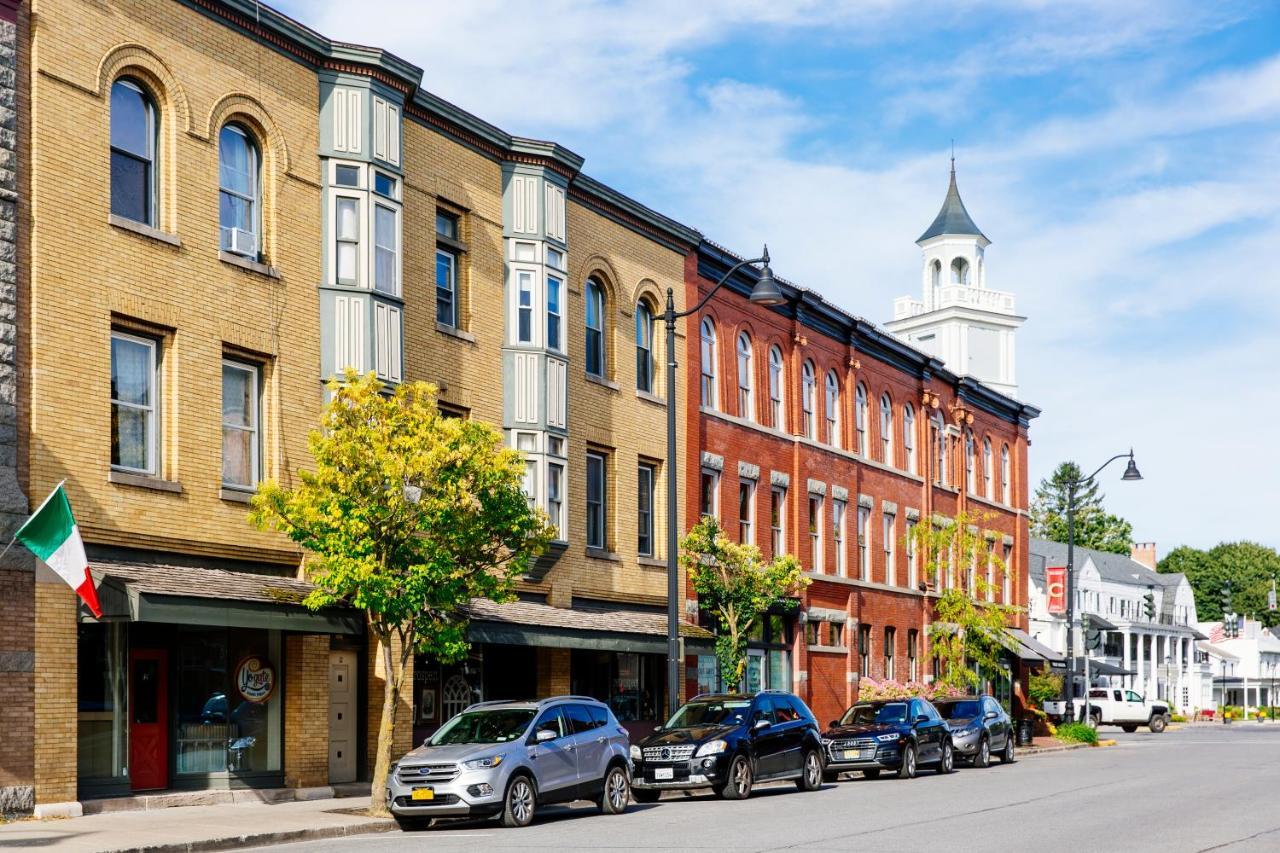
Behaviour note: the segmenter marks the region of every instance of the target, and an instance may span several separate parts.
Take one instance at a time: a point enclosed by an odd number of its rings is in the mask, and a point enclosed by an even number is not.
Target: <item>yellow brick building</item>
[[[660,441],[667,416],[656,321],[669,287],[681,309],[685,257],[700,236],[583,175],[581,158],[557,145],[512,136],[422,90],[420,70],[381,50],[338,43],[246,0],[32,1],[19,15],[19,482],[35,501],[65,479],[107,615],[99,622],[78,607],[73,593],[41,567],[35,576],[34,793],[38,812],[75,811],[77,801],[169,789],[316,788],[366,777],[381,701],[379,657],[351,612],[310,613],[297,606],[301,555],[286,539],[248,527],[245,503],[257,479],[289,481],[309,464],[305,437],[320,416],[324,379],[349,364],[393,382],[425,380],[438,384],[447,410],[496,424],[529,458],[529,491],[563,531],[509,607],[476,604],[471,661],[451,668],[419,660],[397,738],[402,747],[472,700],[584,691],[611,702],[623,721],[652,722],[664,707],[665,461]]]

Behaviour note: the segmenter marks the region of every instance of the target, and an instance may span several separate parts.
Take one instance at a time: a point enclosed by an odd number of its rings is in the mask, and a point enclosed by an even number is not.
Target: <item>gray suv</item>
[[[564,696],[528,702],[494,701],[474,704],[446,722],[425,743],[396,762],[387,776],[386,802],[402,830],[425,828],[436,817],[501,816],[502,824],[513,827],[529,825],[539,805],[585,799],[594,800],[605,814],[623,813],[630,799],[629,736],[605,704],[587,697]]]

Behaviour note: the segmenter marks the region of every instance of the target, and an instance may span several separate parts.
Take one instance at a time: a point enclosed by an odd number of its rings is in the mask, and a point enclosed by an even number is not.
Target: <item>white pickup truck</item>
[[[1152,733],[1162,733],[1170,721],[1170,708],[1166,702],[1148,700],[1134,691],[1117,687],[1098,688],[1090,688],[1088,703],[1091,723],[1095,726],[1106,724],[1120,726],[1125,732],[1133,732],[1140,726],[1147,725]],[[1082,714],[1084,703],[1081,699],[1078,704]]]

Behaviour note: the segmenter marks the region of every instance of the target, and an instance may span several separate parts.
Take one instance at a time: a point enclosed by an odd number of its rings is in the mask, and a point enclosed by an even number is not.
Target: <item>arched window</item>
[[[605,306],[606,302],[603,287],[594,279],[588,279],[586,293],[585,328],[586,358],[586,373],[603,378],[605,371]]]
[[[913,406],[908,402],[904,405],[903,416],[903,444],[906,470],[910,473],[914,474],[918,473],[917,468],[915,427],[915,415]]]
[[[866,389],[862,383],[858,383],[855,392],[855,411],[856,451],[864,455],[868,455],[867,432],[868,403]]]
[[[999,499],[1002,503],[1008,504],[1012,503],[1010,491],[1010,456],[1008,444],[1002,446],[1001,465],[1001,487]]]
[[[769,352],[769,385],[771,425],[774,429],[785,431],[786,427],[784,411],[784,382],[783,359],[781,351],[777,346],[772,346]]]
[[[259,151],[248,131],[238,124],[226,124],[219,135],[219,169],[221,250],[253,258],[258,257],[260,242],[260,164]]]
[[[158,123],[155,102],[139,83],[129,78],[121,78],[114,83],[111,91],[110,122],[111,196],[111,214],[151,226],[156,226],[158,201],[157,172]]]
[[[840,433],[840,394],[839,383],[835,370],[829,370],[825,378],[825,408],[826,438],[828,444],[838,447],[842,445]]]
[[[971,430],[966,430],[965,441],[965,457],[966,479],[966,487],[969,493],[976,494],[977,490],[977,486],[975,468],[975,460],[976,446],[974,437]]]
[[[706,317],[701,322],[701,405],[710,409],[717,409],[716,368],[716,334],[714,324],[710,317]]]
[[[653,341],[653,315],[647,303],[642,300],[636,305],[635,316],[635,329],[637,390],[652,393],[654,377]]]
[[[969,265],[966,259],[958,257],[951,262],[951,284],[967,285],[969,281]]]
[[[946,433],[944,422],[940,413],[935,412],[931,419],[932,433],[932,442],[934,446],[934,461],[935,465],[934,478],[937,483],[943,485],[949,485],[949,476],[948,467],[949,457]]]
[[[941,285],[941,262],[935,259],[930,265],[931,275],[931,284],[935,289]]]
[[[881,461],[889,465],[894,465],[892,440],[893,436],[893,418],[892,403],[889,394],[885,392],[880,399],[880,429]]]
[[[814,367],[811,361],[805,361],[802,367],[802,390],[803,434],[810,439],[815,438],[816,429],[814,407],[815,401],[816,383]]]
[[[993,462],[991,440],[988,438],[983,441],[983,462],[984,496],[990,500],[993,496]]]
[[[737,340],[737,384],[738,390],[737,403],[739,416],[748,419],[754,419],[754,412],[752,390],[752,376],[753,368],[752,347],[749,335],[745,332],[741,332]]]

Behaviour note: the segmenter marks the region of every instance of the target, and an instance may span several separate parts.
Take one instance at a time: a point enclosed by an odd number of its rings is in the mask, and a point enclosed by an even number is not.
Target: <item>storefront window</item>
[[[179,633],[177,676],[176,769],[178,774],[249,773],[280,770],[282,698],[279,691],[280,636],[278,631],[218,628],[182,628]]]
[[[78,775],[80,779],[107,782],[114,780],[123,781],[127,767],[127,648],[125,623],[99,623],[78,626]]]
[[[593,697],[608,704],[619,722],[653,721],[658,719],[661,702],[664,671],[663,666],[664,660],[660,655],[582,650],[573,650],[571,660],[571,693]]]

